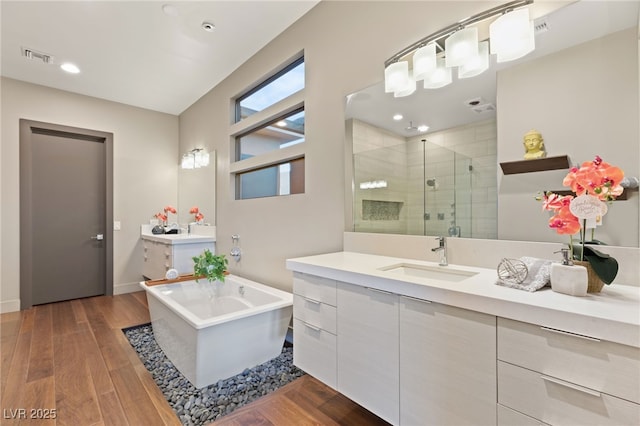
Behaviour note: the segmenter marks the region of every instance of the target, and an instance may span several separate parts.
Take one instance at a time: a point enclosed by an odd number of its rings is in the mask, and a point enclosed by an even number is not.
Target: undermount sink
[[[449,266],[431,266],[407,263],[401,263],[379,268],[379,270],[405,276],[422,278],[445,281],[460,282],[477,274],[477,272],[470,271],[453,268]]]

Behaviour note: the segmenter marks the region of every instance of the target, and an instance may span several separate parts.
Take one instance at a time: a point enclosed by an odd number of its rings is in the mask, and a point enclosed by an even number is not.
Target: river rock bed
[[[279,356],[267,362],[254,367],[245,369],[242,373],[198,390],[177,370],[158,345],[153,336],[152,326],[148,324],[123,330],[126,336],[133,347],[183,425],[202,425],[213,421],[275,390],[301,376],[305,373],[293,365],[293,348],[285,346]]]

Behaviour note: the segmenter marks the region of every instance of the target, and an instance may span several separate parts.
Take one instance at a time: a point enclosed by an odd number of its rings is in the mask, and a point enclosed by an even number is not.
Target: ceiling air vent
[[[22,47],[21,50],[23,56],[29,59],[35,59],[40,60],[46,64],[52,64],[55,58],[51,55],[28,48]]]
[[[489,103],[485,103],[485,104],[476,105],[471,107],[471,110],[477,113],[481,113],[495,111],[496,109],[494,105]]]
[[[534,21],[534,34],[538,34],[543,33],[549,31],[549,25],[545,17],[539,19]]]

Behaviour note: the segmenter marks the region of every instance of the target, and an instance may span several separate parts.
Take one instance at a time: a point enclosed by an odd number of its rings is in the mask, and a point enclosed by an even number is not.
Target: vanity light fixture
[[[479,47],[478,46],[478,27],[467,27],[455,32],[445,40],[445,50],[446,54],[445,58],[447,67],[463,66],[470,60],[478,56]]]
[[[434,89],[446,86],[452,82],[452,68],[446,66],[446,62],[445,58],[437,58],[436,63],[437,65],[435,69],[425,77],[423,84],[424,88],[429,89]]]
[[[529,9],[522,7],[531,4],[534,0],[515,0],[477,14],[434,33],[409,46],[385,61],[385,91],[397,97],[407,96],[413,93],[415,81],[424,80],[423,87],[432,89],[443,87],[451,82],[452,68],[458,66],[458,78],[466,78],[478,75],[489,68],[489,53],[497,54],[497,62],[503,62],[517,59],[535,50],[534,24],[529,18]],[[478,41],[478,29],[472,25],[498,16],[490,25],[490,36],[488,40]],[[413,52],[411,70],[407,57]]]
[[[201,148],[195,148],[184,154],[183,154],[181,162],[181,169],[193,169],[198,168],[205,167],[209,165],[209,153],[205,149]]]
[[[436,43],[432,42],[417,49],[413,56],[413,67],[414,77],[418,80],[422,80],[436,68]]]
[[[392,92],[398,92],[406,90],[409,86],[409,64],[405,61],[393,63],[386,67],[385,72],[385,92],[389,93]]]
[[[402,97],[410,95],[416,90],[416,81],[412,74],[410,73],[407,80],[406,85],[401,88],[397,89],[399,90],[394,91],[394,97]]]
[[[491,23],[490,27],[491,53],[496,54],[498,63],[514,60],[524,56],[534,50],[535,46],[534,27],[533,21],[529,20],[529,10],[525,8],[506,13]]]
[[[479,43],[478,48],[478,55],[466,62],[465,64],[458,67],[458,78],[460,79],[473,77],[478,75],[485,71],[489,68],[489,42],[485,40]]]

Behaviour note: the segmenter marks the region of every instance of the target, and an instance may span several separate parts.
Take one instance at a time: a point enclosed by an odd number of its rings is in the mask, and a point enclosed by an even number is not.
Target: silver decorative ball
[[[499,279],[505,282],[517,284],[524,282],[528,275],[528,269],[526,265],[523,261],[516,259],[503,258],[497,267],[497,271]]]

